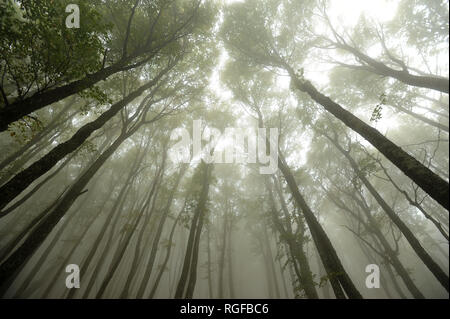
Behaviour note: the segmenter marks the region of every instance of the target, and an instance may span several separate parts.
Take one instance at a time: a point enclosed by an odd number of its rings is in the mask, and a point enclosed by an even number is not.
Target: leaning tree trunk
[[[193,291],[195,287],[196,279],[196,266],[198,255],[198,249],[200,236],[203,224],[203,220],[206,208],[206,203],[207,201],[211,176],[212,165],[201,162],[200,165],[203,165],[202,170],[202,187],[201,191],[191,224],[191,227],[187,243],[186,253],[184,258],[182,270],[174,297],[178,299],[192,297]]]
[[[283,175],[298,208],[302,210],[303,215],[310,231],[311,235],[325,268],[336,297],[339,299],[345,299],[346,295],[352,299],[362,299],[362,296],[352,281],[350,277],[344,268],[329,238],[300,192],[294,177],[284,158],[283,154],[278,149],[278,167]],[[260,128],[264,128],[264,124],[261,112],[257,108],[258,116],[258,124]],[[270,142],[266,136],[266,149],[269,149]]]
[[[4,107],[0,109],[0,132],[5,131],[8,127],[8,125],[31,113],[51,104],[62,100],[72,95],[80,92],[90,87],[116,73],[134,68],[127,65],[137,55],[133,55],[120,60],[112,65],[102,69],[79,80],[74,81],[68,84],[36,94],[28,98],[12,103],[8,106]]]
[[[201,194],[197,208],[198,214],[199,215],[197,227],[195,229],[196,232],[195,237],[194,245],[192,253],[189,278],[186,289],[185,299],[192,299],[196,283],[197,275],[197,269],[199,250],[201,233],[203,228],[206,211],[206,205],[208,198],[209,189],[212,175],[212,171],[213,167],[212,164],[206,164],[204,170],[203,185]]]
[[[275,225],[286,243],[293,258],[297,260],[300,266],[295,265],[298,279],[306,295],[310,299],[319,299],[316,289],[309,263],[303,248],[303,242],[299,242],[294,236],[290,221],[291,219],[284,196],[282,192],[278,177],[276,178],[273,184],[277,193],[286,222],[285,224],[286,230],[283,226],[275,210],[275,201],[272,190],[269,183],[267,183],[269,194],[269,196],[273,206],[272,215]]]
[[[320,104],[329,112],[353,130],[362,136],[376,148],[405,174],[409,177],[427,193],[434,199],[449,211],[449,184],[444,180],[384,136],[380,132],[346,110],[326,96],[322,94],[307,80],[299,79],[293,70],[288,64],[283,65],[289,73],[292,81],[294,82],[296,88],[306,93],[315,101]]]
[[[337,46],[351,53],[361,60],[365,62],[368,66],[348,66],[358,69],[360,69],[384,76],[389,76],[409,85],[418,87],[431,89],[449,94],[449,80],[450,79],[438,76],[415,75],[408,72],[406,68],[400,71],[387,66],[387,65],[372,58],[355,48],[345,43],[338,43]]]
[[[334,292],[337,298],[345,298],[345,293],[341,290],[343,289],[349,298],[353,298],[360,299],[362,296],[357,289],[342,265],[340,260],[329,238],[302,196],[299,191],[296,182],[281,153],[279,151],[279,158],[278,165],[285,178],[287,183],[296,203],[302,211],[314,242],[316,246],[331,283]]]

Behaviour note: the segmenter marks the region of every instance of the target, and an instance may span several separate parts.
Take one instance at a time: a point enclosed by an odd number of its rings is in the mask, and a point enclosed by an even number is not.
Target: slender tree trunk
[[[330,286],[328,282],[328,280],[325,280],[323,284],[320,287],[323,294],[323,298],[326,299],[332,299],[330,291]],[[320,279],[324,278],[326,276],[326,272],[323,265],[317,252],[315,252],[315,256],[317,261],[318,271],[318,272]]]
[[[273,280],[273,285],[275,294],[275,298],[278,299],[280,298],[280,293],[279,286],[277,278],[275,271],[273,253],[272,255],[270,240],[269,242],[269,238],[266,227],[264,224],[263,229],[263,233],[264,243],[267,249],[267,260],[268,264],[267,265],[269,270],[269,274],[272,276]]]
[[[265,274],[267,284],[268,296],[269,299],[274,299],[274,295],[273,294],[274,288],[273,277],[271,274],[269,267],[270,261],[268,258],[264,243],[261,237],[263,236],[257,236],[262,255]]]
[[[197,208],[199,217],[198,218],[198,224],[194,231],[196,231],[194,244],[191,261],[189,279],[186,289],[186,299],[192,299],[196,283],[197,275],[197,269],[199,250],[201,233],[203,228],[206,211],[206,205],[208,198],[209,188],[212,175],[212,171],[213,167],[212,164],[206,164],[204,170],[204,175],[202,191]]]
[[[235,294],[233,276],[233,269],[232,248],[232,220],[231,218],[229,223],[228,240],[228,284],[229,288],[230,296],[229,298],[233,299],[235,298]]]
[[[186,172],[187,166],[184,165],[180,170],[176,179],[175,183],[170,192],[168,197],[167,202],[160,218],[158,227],[151,247],[150,254],[148,261],[145,266],[145,274],[138,291],[137,298],[142,298],[149,281],[153,268],[157,253],[160,240],[165,223],[170,211],[174,196],[178,188],[180,182],[185,172]]]
[[[280,271],[281,278],[282,280],[283,290],[285,298],[286,299],[290,298],[289,297],[289,294],[287,289],[286,280],[284,275],[284,271],[281,263],[281,259],[278,259],[277,264]]]
[[[400,298],[404,299],[408,299],[407,298],[400,286],[390,264],[388,263],[387,263],[384,265],[388,273],[395,290],[396,290],[400,297]]]
[[[19,200],[9,207],[0,212],[0,218],[8,214],[24,203],[45,184],[51,179],[55,176],[74,158],[78,151],[74,151],[76,152],[71,153],[64,162],[60,164],[60,165],[55,171],[48,175],[45,179],[40,182],[31,190],[24,196]]]
[[[222,235],[222,243],[220,253],[219,267],[219,271],[218,276],[219,274],[218,287],[218,298],[223,300],[224,296],[224,270],[225,266],[226,246],[227,231],[228,215],[228,199],[226,199],[225,206],[224,217]]]
[[[345,298],[345,293],[341,290],[343,289],[349,298],[362,298],[362,296],[354,285],[351,279],[343,267],[337,254],[330,240],[327,235],[302,196],[299,191],[296,182],[281,153],[279,151],[279,158],[278,165],[285,178],[287,183],[298,206],[301,209],[304,216],[312,237],[328,275],[336,297],[340,299]]]
[[[57,205],[60,199],[64,194],[66,190],[64,190],[53,203],[46,208],[39,214],[33,218],[23,230],[2,250],[0,260],[1,261],[5,260],[8,256],[14,249],[27,235],[39,222],[41,220]]]
[[[381,270],[380,273],[380,285],[386,294],[386,295],[389,299],[393,299],[393,297],[389,289],[389,287],[383,272]],[[369,264],[372,264],[375,259],[368,250],[368,248],[367,247],[363,245],[361,241],[357,241],[360,248]]]
[[[118,268],[121,261],[127,249],[135,231],[141,220],[143,215],[144,215],[142,210],[135,219],[132,225],[132,228],[127,231],[126,232],[123,239],[119,244],[116,253],[113,258],[112,263],[97,293],[95,298],[97,299],[101,298],[104,294],[115,273]]]
[[[422,94],[416,94],[417,96],[418,97],[432,102],[439,106],[443,109],[447,111],[448,113],[449,109],[449,105],[441,101]],[[444,116],[446,115],[441,115]],[[448,118],[448,115],[447,116]]]
[[[278,149],[278,166],[284,177],[297,206],[302,212],[311,234],[313,240],[326,270],[336,298],[341,299],[346,299],[345,292],[350,299],[362,299],[362,296],[353,283],[350,277],[345,270],[329,238],[300,192],[294,177],[284,158],[283,154]],[[260,128],[264,128],[264,124],[262,115],[259,109],[257,109],[258,115],[258,124]],[[266,136],[266,150],[270,147],[270,142]]]
[[[273,205],[272,214],[275,225],[288,246],[292,256],[299,264],[298,280],[308,299],[319,299],[316,289],[309,263],[303,248],[303,241],[297,239],[294,236],[291,225],[291,219],[283,193],[282,193],[280,181],[277,177],[273,184],[277,193],[286,222],[284,223],[286,228],[285,230],[275,211],[275,201],[270,184],[268,183],[268,188],[270,200],[271,200]]]
[[[89,74],[85,77],[79,80],[74,81],[68,84],[36,94],[28,98],[12,103],[8,107],[0,108],[0,132],[1,132],[7,129],[8,125],[31,113],[51,104],[62,100],[72,95],[80,92],[90,87],[114,74],[131,68],[127,64],[133,59],[133,55],[120,60],[114,64],[105,68],[103,68],[93,74]]]
[[[103,249],[102,253],[99,257],[95,266],[92,272],[91,276],[82,296],[82,300],[88,298],[93,286],[97,279],[100,271],[105,261],[107,255],[110,250],[115,232],[122,210],[124,204],[131,187],[128,183],[123,185],[121,192],[118,197],[112,209],[95,241],[82,267],[86,272],[96,253],[109,225],[110,222],[112,222],[111,227],[108,238],[107,238],[105,247]],[[76,291],[73,288],[68,294],[67,298],[73,298]]]
[[[418,256],[446,290],[449,291],[449,278],[447,275],[425,250],[413,233],[408,227],[384,200],[365,176],[359,169],[357,164],[350,154],[341,147],[338,142],[327,135],[325,135],[342,154],[346,157],[355,173],[378,203],[393,222],[399,229]]]
[[[15,161],[9,169],[7,169],[0,179],[0,185],[4,185],[7,182],[21,169],[36,155],[52,144],[61,134],[61,131],[57,132],[47,140],[43,140],[40,144],[36,145],[33,149],[26,150],[17,161]]]
[[[150,218],[153,212],[147,210],[153,198],[154,201],[156,187],[163,173],[165,165],[165,156],[164,154],[160,169],[158,170],[155,178],[152,184],[152,186],[148,194],[145,198],[140,206],[141,207],[137,217],[136,217],[131,230],[125,231],[122,238],[119,241],[119,243],[115,253],[113,256],[111,264],[107,273],[101,285],[99,290],[96,295],[96,298],[101,298],[105,291],[108,285],[112,279],[120,264],[133,235],[138,226],[143,215],[147,215],[145,217]],[[145,228],[145,224],[141,227]],[[143,153],[145,154],[145,150]],[[131,222],[131,216],[130,219]]]
[[[209,189],[210,181],[212,173],[212,164],[206,164],[201,161],[202,179],[202,188],[194,214],[192,221],[185,255],[182,270],[175,294],[175,299],[186,298],[192,298],[193,292],[195,287],[196,279],[198,251],[200,237],[203,224],[203,219],[205,212]]]
[[[211,242],[210,235],[210,228],[208,225],[207,230],[207,260],[208,284],[209,297],[210,299],[214,298],[213,292],[212,281],[212,276],[211,261],[212,263],[211,255],[210,240]]]
[[[111,106],[109,110],[100,115],[97,119],[82,126],[68,141],[61,143],[40,159],[35,162],[11,179],[4,185],[0,187],[0,192],[2,196],[0,199],[0,210],[4,207],[24,190],[35,180],[47,172],[60,160],[83,144],[94,131],[100,128],[109,120],[128,104],[141,95],[145,91],[155,85],[172,66],[170,66],[161,71],[155,78],[131,93],[125,98]]]
[[[172,227],[170,234],[169,233],[168,245],[165,257],[154,283],[149,295],[149,299],[152,299],[154,296],[158,287],[160,281],[167,266],[168,261],[169,259],[172,246],[173,238],[174,233],[178,222],[181,216],[181,215],[185,208],[185,204],[174,221]]]

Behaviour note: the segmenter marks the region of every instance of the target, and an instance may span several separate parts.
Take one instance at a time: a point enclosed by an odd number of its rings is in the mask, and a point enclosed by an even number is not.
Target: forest
[[[449,0],[11,0],[0,0],[0,297],[7,299],[232,299],[239,298],[288,299],[449,299]]]

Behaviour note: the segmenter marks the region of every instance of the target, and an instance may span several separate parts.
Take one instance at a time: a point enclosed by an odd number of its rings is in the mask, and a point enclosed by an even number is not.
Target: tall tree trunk
[[[351,279],[345,270],[330,240],[303,197],[300,193],[296,182],[280,151],[279,156],[278,166],[283,174],[296,203],[302,212],[322,261],[325,268],[336,297],[340,299],[345,298],[345,293],[341,290],[343,289],[349,298],[353,298],[360,299],[362,296],[354,285]]]
[[[326,278],[326,272],[323,265],[317,252],[315,252],[315,256],[317,261],[318,271],[319,277],[321,281],[322,278]],[[330,292],[330,286],[328,280],[325,280],[323,284],[319,287],[322,289],[323,297],[325,299],[330,299],[332,298]]]
[[[266,225],[263,225],[263,233],[264,243],[267,249],[267,260],[268,264],[267,265],[269,270],[269,274],[272,278],[273,285],[275,294],[275,298],[278,299],[280,298],[280,293],[279,286],[275,270],[274,264],[274,260],[271,248],[271,245],[267,231]]]
[[[339,299],[346,299],[345,293],[350,299],[362,299],[362,296],[353,283],[350,277],[345,270],[329,238],[300,192],[294,177],[284,158],[281,150],[278,150],[278,166],[284,177],[297,206],[301,210],[310,231],[311,235],[325,268],[336,297]],[[256,109],[258,116],[258,126],[264,129],[264,124],[262,114],[260,110]],[[270,149],[270,141],[266,136],[266,149]]]
[[[203,228],[206,211],[206,206],[208,198],[210,184],[212,176],[212,171],[213,167],[212,164],[206,164],[204,168],[204,174],[202,190],[201,194],[197,208],[199,217],[198,218],[198,224],[194,231],[196,231],[194,244],[191,261],[189,279],[186,289],[186,299],[191,299],[193,296],[196,283],[197,275],[197,269],[199,250],[201,234]]]
[[[96,294],[95,298],[97,299],[101,298],[104,294],[115,273],[117,270],[128,247],[132,237],[144,214],[145,207],[137,214],[139,215],[135,218],[131,228],[125,231],[124,238],[120,241],[116,251],[116,254],[113,256],[112,263],[99,289]]]
[[[37,274],[48,257],[58,243],[60,239],[64,232],[67,228],[81,206],[81,204],[76,210],[71,213],[58,230],[52,239],[30,271],[20,287],[14,292],[14,298],[20,298],[27,288],[32,281],[33,277]],[[14,275],[9,278],[3,282],[0,280],[1,290],[5,289],[4,293],[9,286],[9,285],[13,283],[20,271],[26,264],[26,263],[33,255],[34,251],[29,254],[23,262],[19,264],[17,269],[14,269]],[[54,210],[46,214],[43,219],[39,220],[39,224],[34,227],[24,242],[27,242],[32,234],[36,231],[36,229]],[[1,268],[5,264],[16,254],[18,250],[22,248],[23,244],[18,248],[2,263]],[[56,207],[60,204],[64,197],[57,203]]]
[[[46,106],[59,101],[67,97],[92,87],[97,83],[119,72],[131,70],[138,68],[149,62],[155,57],[161,54],[161,50],[175,42],[185,37],[191,33],[192,24],[195,23],[195,19],[200,3],[198,2],[193,9],[192,14],[169,34],[155,45],[155,39],[151,38],[131,54],[127,54],[126,49],[127,41],[125,39],[123,55],[118,61],[91,74],[87,74],[84,78],[73,81],[65,85],[37,93],[30,97],[11,103],[7,106],[0,108],[0,132],[6,130],[9,124],[20,119],[24,116],[40,109]]]
[[[285,299],[289,299],[289,294],[287,289],[286,278],[285,280],[284,270],[281,263],[281,259],[280,257],[277,261],[278,268],[279,268],[282,281],[283,291],[285,298]]]
[[[232,248],[232,223],[233,221],[231,217],[229,223],[228,240],[228,247],[227,251],[228,257],[228,281],[229,291],[230,295],[229,298],[234,299],[235,298],[235,294],[233,276],[233,269]]]
[[[74,81],[68,84],[36,94],[28,98],[12,103],[8,106],[0,109],[0,132],[5,131],[8,127],[8,125],[31,113],[51,104],[62,100],[72,95],[80,92],[95,85],[97,83],[116,73],[134,68],[126,65],[137,55],[134,55],[120,60],[114,64],[105,68],[103,68],[93,74],[89,74],[85,77],[79,80]],[[134,64],[137,66],[140,64]]]
[[[20,158],[13,163],[11,167],[6,170],[2,175],[0,179],[0,185],[3,185],[11,179],[19,170],[23,168],[25,164],[26,164],[38,154],[53,143],[57,138],[61,135],[62,131],[58,131],[52,136],[48,139],[44,140],[33,148],[29,149],[22,153]]]
[[[145,209],[145,218],[137,239],[134,255],[131,267],[128,273],[126,281],[121,293],[121,299],[129,297],[129,291],[139,265],[140,258],[141,244],[149,222],[150,218],[152,215],[153,209],[149,213],[148,209]],[[164,150],[161,165],[157,172],[154,183],[152,185],[151,196],[150,201],[152,198],[154,202],[156,201],[157,193],[154,194],[155,188],[161,179],[161,176],[164,172],[167,152]],[[144,209],[142,212],[144,213]]]
[[[212,273],[211,264],[212,260],[211,255],[211,248],[210,246],[211,242],[210,231],[210,227],[208,226],[206,230],[207,230],[207,261],[208,285],[209,297],[210,299],[214,298],[212,283]]]
[[[303,241],[299,238],[295,238],[291,225],[291,219],[284,196],[281,189],[281,185],[279,179],[275,178],[273,184],[277,193],[286,222],[285,223],[286,230],[283,226],[283,224],[280,220],[275,210],[275,200],[272,191],[271,184],[267,183],[269,194],[269,196],[273,206],[272,211],[272,216],[275,226],[282,236],[282,237],[287,244],[293,258],[299,263],[298,280],[308,299],[319,299],[316,289],[309,263],[303,247]]]
[[[435,200],[449,211],[449,184],[444,180],[384,136],[377,130],[364,122],[326,96],[322,94],[308,81],[297,78],[296,74],[290,66],[286,64],[285,67],[289,74],[297,89],[306,93],[315,101],[320,104],[329,112],[367,140],[406,175],[410,178]]]
[[[7,246],[2,249],[1,254],[0,261],[5,260],[8,256],[14,249],[27,235],[39,222],[41,220],[57,205],[60,199],[66,191],[66,188],[58,197],[58,198],[40,213],[31,220],[28,224],[12,241],[7,244]]]
[[[182,298],[192,298],[193,292],[195,287],[196,279],[198,252],[199,242],[203,224],[203,220],[206,208],[206,204],[208,197],[210,182],[212,175],[212,164],[206,164],[201,161],[202,179],[202,188],[194,214],[192,221],[185,255],[182,270],[175,294],[175,298],[179,299]]]
[[[218,280],[218,298],[223,300],[224,296],[224,271],[225,267],[226,245],[227,232],[228,214],[228,199],[226,199],[225,206],[223,225],[222,236],[222,240],[220,253],[219,268],[218,273],[219,277]]]
[[[0,218],[8,214],[24,203],[26,201],[45,184],[51,179],[59,173],[73,158],[77,153],[77,151],[75,151],[62,163],[60,165],[55,171],[48,175],[45,179],[40,182],[31,190],[19,200],[9,207],[0,212]]]
[[[261,233],[261,237],[259,234],[256,236],[258,241],[260,250],[262,255],[262,260],[264,267],[267,286],[268,294],[268,298],[270,299],[274,299],[273,290],[274,292],[273,285],[273,277],[271,274],[269,267],[270,261],[267,256],[267,252],[265,248],[264,242],[262,238],[262,230]]]

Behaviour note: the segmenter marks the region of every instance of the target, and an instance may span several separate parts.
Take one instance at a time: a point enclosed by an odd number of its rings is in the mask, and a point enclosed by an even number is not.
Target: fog
[[[232,299],[236,298],[287,299],[399,299],[448,298],[449,280],[449,98],[449,1],[421,0],[378,1],[266,0],[219,1],[157,0],[51,0],[31,1],[9,0],[0,2],[0,295],[4,298]]]

